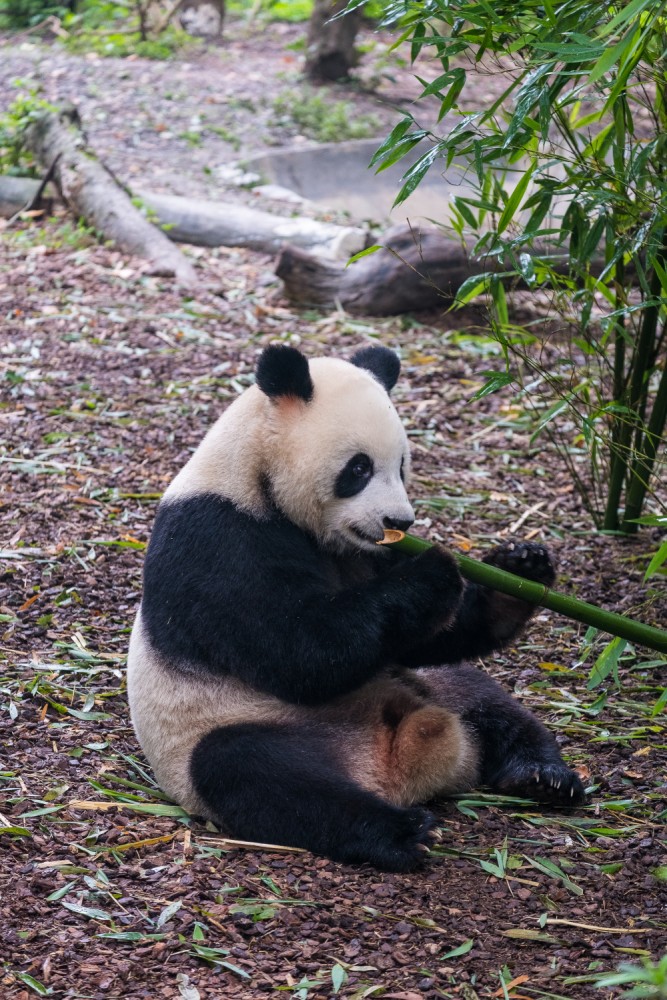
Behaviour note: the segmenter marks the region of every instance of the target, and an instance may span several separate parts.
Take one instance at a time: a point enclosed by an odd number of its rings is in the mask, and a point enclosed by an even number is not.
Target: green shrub
[[[52,15],[62,19],[68,12],[69,8],[66,3],[49,2],[49,0],[4,0],[0,9],[0,27],[12,29],[22,29],[40,23]]]
[[[39,88],[31,88],[17,96],[6,111],[0,115],[0,173],[18,176],[37,176],[38,172],[33,156],[24,147],[24,130],[29,125],[45,112],[56,110],[53,106],[38,96]],[[23,81],[15,79],[14,86],[24,86]]]

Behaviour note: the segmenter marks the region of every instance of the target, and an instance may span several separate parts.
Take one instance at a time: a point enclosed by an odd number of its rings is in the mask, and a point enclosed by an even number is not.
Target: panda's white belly
[[[181,674],[167,665],[164,660],[150,645],[139,610],[130,639],[127,669],[127,685],[132,723],[139,741],[161,788],[190,813],[206,816],[209,812],[193,788],[190,773],[191,753],[201,738],[218,727],[237,723],[271,721],[277,718],[286,721],[293,714],[296,720],[297,710],[274,697],[261,694],[234,678],[219,678],[194,672]]]

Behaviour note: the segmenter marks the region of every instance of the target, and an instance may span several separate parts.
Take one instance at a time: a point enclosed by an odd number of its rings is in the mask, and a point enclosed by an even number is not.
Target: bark
[[[74,107],[56,112],[48,112],[26,130],[26,144],[46,171],[57,161],[54,171],[54,183],[65,203],[73,213],[82,218],[106,239],[111,239],[119,249],[148,261],[151,273],[175,277],[184,284],[191,286],[197,283],[196,271],[178,248],[172,244],[164,233],[149,222],[133,204],[129,196],[118,184],[114,177],[86,146],[78,114]]]
[[[153,193],[139,188],[136,193],[159,224],[168,227],[164,232],[173,241],[203,246],[240,246],[270,254],[277,254],[286,243],[345,260],[365,246],[367,241],[366,231],[359,227],[344,227],[303,217],[286,218],[255,209],[228,203],[214,202]],[[40,184],[30,179],[0,176],[0,217],[10,218],[32,200]]]
[[[329,82],[348,78],[350,69],[357,64],[357,54],[354,47],[355,38],[361,23],[362,12],[360,8],[333,21],[330,19],[344,11],[348,0],[315,0],[308,28],[305,73],[313,82]]]
[[[302,305],[331,306],[338,302],[346,311],[376,315],[391,315],[416,310],[444,306],[451,302],[464,280],[484,270],[485,265],[470,258],[469,249],[443,235],[440,229],[419,229],[401,225],[391,229],[378,240],[383,248],[345,268],[330,261],[325,261],[291,246],[286,247],[279,258],[276,273],[283,281],[288,298]]]

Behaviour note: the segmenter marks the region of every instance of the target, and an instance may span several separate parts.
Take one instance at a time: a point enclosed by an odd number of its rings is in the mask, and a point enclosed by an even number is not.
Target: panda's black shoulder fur
[[[345,561],[322,550],[315,539],[277,512],[262,520],[238,510],[232,502],[213,493],[165,501],[159,507],[145,562],[142,617],[151,645],[175,668],[197,669],[238,678],[258,689],[293,703],[321,704],[361,686],[392,662],[410,665],[451,662],[481,654],[502,644],[495,633],[493,612],[484,589],[468,585],[461,601],[462,583],[453,559],[437,547],[409,560],[381,549],[377,555],[361,553]],[[432,637],[435,614],[451,618],[448,629]]]
[[[250,516],[219,495],[205,494],[161,503],[145,560],[142,616],[151,644],[170,663],[235,676],[256,688],[295,703],[323,703],[363,684],[386,665],[390,649],[405,635],[414,643],[431,618],[434,594],[442,598],[453,587],[437,558],[425,561],[420,572],[396,575],[389,553],[359,557],[356,575],[368,582],[347,588],[337,560],[323,551],[312,537],[276,511],[263,520]],[[388,563],[388,571],[377,576],[376,563]],[[459,601],[454,587],[452,607]]]

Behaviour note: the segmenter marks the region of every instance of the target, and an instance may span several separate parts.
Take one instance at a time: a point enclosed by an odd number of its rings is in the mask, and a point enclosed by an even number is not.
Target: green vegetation
[[[186,46],[197,44],[195,39],[173,23],[154,0],[82,0],[75,4],[60,4],[35,0],[6,0],[0,15],[0,29],[22,29],[40,24],[52,16],[60,19],[62,30],[59,36],[66,46],[74,51],[93,51],[104,56],[123,57],[133,55],[155,59],[168,59]]]
[[[67,3],[48,2],[50,0],[4,0],[0,13],[0,28],[24,29],[35,25],[53,16],[62,19],[68,13],[69,7]]]
[[[169,20],[165,20],[161,11],[149,0],[134,0],[126,3],[121,0],[85,0],[77,6],[76,12],[68,15],[62,24],[68,33],[65,43],[72,51],[93,51],[103,56],[125,57],[132,54],[151,59],[168,59],[188,45],[197,44],[195,39]]]
[[[465,170],[468,190],[454,199],[450,225],[458,236],[472,239],[474,256],[499,258],[503,273],[469,279],[458,293],[462,305],[486,292],[490,297],[493,331],[504,353],[505,372],[489,372],[484,392],[517,382],[536,404],[537,418],[532,440],[545,436],[558,446],[593,521],[603,529],[634,532],[647,501],[661,512],[664,506],[651,487],[666,470],[661,452],[667,418],[667,368],[663,362],[667,338],[667,11],[665,2],[639,0],[620,6],[577,0],[557,8],[538,0],[490,6],[480,0],[401,0],[387,4],[385,23],[397,26],[400,42],[409,41],[413,60],[423,52],[437,59],[441,72],[423,82],[422,100],[438,103],[439,121],[448,116],[441,135],[420,127],[413,114],[405,115],[373,159],[381,170],[419,145],[427,148],[405,175],[397,203],[404,201],[433,164]],[[549,289],[552,307],[569,332],[558,365],[547,370],[540,363],[539,336],[544,334],[544,320],[518,328],[509,318],[507,290],[519,282],[532,290]],[[469,93],[470,65],[501,77],[500,86]]]
[[[46,111],[55,110],[53,106],[38,96],[39,90],[33,87],[19,94],[4,113],[0,113],[0,174],[23,176],[37,176],[38,172],[32,155],[24,147],[24,132],[27,127]],[[24,86],[23,81],[15,79],[14,84],[18,87]]]
[[[281,125],[321,142],[332,142],[376,136],[379,129],[379,119],[374,115],[361,115],[355,117],[353,106],[348,102],[331,100],[328,94],[308,89],[297,91],[289,91],[278,96],[273,103],[273,109]]]
[[[569,978],[565,982],[569,984],[588,982],[598,988],[609,989],[621,986],[626,987],[621,994],[622,1000],[667,1000],[667,954],[658,961],[654,962],[644,957],[642,965],[635,965],[627,962],[620,965],[617,972],[611,973],[607,972]]]
[[[232,14],[244,14],[254,18],[259,14],[273,21],[302,22],[308,20],[312,12],[313,0],[230,0],[226,9]]]

